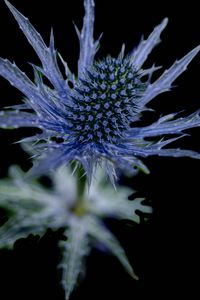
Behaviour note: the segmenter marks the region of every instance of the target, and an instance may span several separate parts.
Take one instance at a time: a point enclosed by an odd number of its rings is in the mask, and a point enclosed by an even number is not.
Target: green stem
[[[77,197],[79,198],[83,198],[84,192],[85,192],[86,184],[86,177],[85,172],[82,166],[79,165],[77,168],[76,172],[77,186]]]
[[[76,176],[77,188],[77,195],[76,202],[73,208],[74,213],[79,216],[80,216],[85,213],[85,208],[84,197],[86,185],[86,179],[85,172],[83,168],[80,164],[77,167],[77,162],[73,162],[72,165],[73,170],[75,167],[75,172],[74,176]]]

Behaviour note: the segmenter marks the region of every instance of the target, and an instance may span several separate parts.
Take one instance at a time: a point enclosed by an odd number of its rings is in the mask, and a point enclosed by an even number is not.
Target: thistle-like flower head
[[[94,0],[84,0],[85,15],[81,32],[75,27],[80,43],[80,52],[78,64],[78,77],[74,76],[69,69],[67,64],[59,54],[59,57],[65,68],[67,79],[65,80],[58,67],[53,35],[51,31],[50,43],[48,48],[42,38],[26,18],[12,6],[9,2],[4,0],[16,19],[29,42],[35,50],[42,63],[42,67],[33,66],[35,77],[34,83],[14,64],[5,59],[0,59],[0,74],[25,95],[24,104],[13,106],[1,113],[0,118],[0,126],[5,128],[20,127],[39,127],[43,132],[23,141],[33,142],[32,148],[39,157],[32,169],[32,175],[37,175],[74,160],[82,164],[87,174],[89,183],[93,176],[95,168],[99,164],[104,166],[107,173],[113,183],[116,177],[116,168],[132,172],[138,169],[148,170],[138,157],[145,157],[151,155],[176,156],[187,156],[195,158],[200,158],[199,154],[194,151],[162,148],[181,136],[183,130],[200,125],[199,111],[184,118],[175,118],[175,113],[163,117],[151,125],[142,127],[134,126],[134,122],[139,120],[148,103],[155,97],[161,93],[170,90],[173,82],[187,67],[190,62],[200,50],[199,45],[180,60],[176,62],[155,81],[151,83],[151,75],[158,68],[142,69],[143,64],[154,47],[160,40],[160,35],[169,20],[164,19],[162,23],[156,27],[147,40],[142,40],[134,50],[126,55],[124,44],[117,58],[108,56],[101,60],[94,60],[99,44],[99,39],[94,41],[93,36],[94,14]],[[51,88],[43,82],[44,75],[51,84]],[[161,136],[160,140],[156,139],[150,143],[146,138],[151,138]],[[175,137],[163,139],[164,135],[176,135]]]
[[[90,142],[103,145],[105,143],[117,144],[120,141],[124,140],[126,131],[130,128],[130,123],[137,115],[137,111],[136,100],[145,89],[146,84],[142,84],[139,74],[130,63],[130,60],[122,57],[115,58],[108,57],[104,60],[99,62],[95,62],[91,69],[86,71],[80,78],[74,90],[74,104],[71,110],[71,127],[74,134],[75,141],[79,140],[80,143],[86,143]]]

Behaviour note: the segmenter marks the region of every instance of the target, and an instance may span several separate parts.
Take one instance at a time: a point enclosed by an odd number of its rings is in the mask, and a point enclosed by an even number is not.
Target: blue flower
[[[200,125],[199,111],[184,118],[177,118],[175,113],[162,117],[153,124],[142,127],[134,126],[134,122],[138,121],[145,110],[148,103],[159,94],[170,90],[173,82],[181,73],[185,71],[188,65],[200,50],[199,45],[180,60],[176,62],[155,81],[151,83],[151,74],[159,68],[154,66],[149,69],[141,69],[152,49],[160,42],[160,35],[169,20],[164,19],[162,23],[156,27],[147,40],[142,40],[138,46],[126,55],[124,44],[117,58],[109,56],[101,60],[93,60],[99,47],[99,39],[94,42],[93,35],[94,13],[94,0],[84,0],[85,15],[81,32],[75,27],[80,43],[80,53],[78,63],[78,74],[77,79],[70,71],[67,64],[59,54],[59,57],[64,66],[67,79],[64,79],[59,69],[57,61],[57,53],[54,46],[53,32],[51,32],[49,48],[44,42],[42,38],[26,18],[7,1],[5,1],[20,27],[42,62],[42,67],[33,65],[35,77],[34,83],[13,63],[5,59],[0,58],[0,74],[25,95],[24,103],[10,108],[1,112],[0,119],[0,126],[5,128],[28,127],[36,127],[41,129],[42,133],[23,140],[32,143],[32,148],[38,157],[31,171],[31,175],[38,175],[75,160],[82,164],[86,172],[89,183],[92,178],[97,165],[103,165],[112,183],[116,180],[116,168],[130,172],[135,172],[135,168],[149,171],[138,157],[145,157],[150,155],[171,156],[175,157],[186,156],[200,159],[200,154],[190,150],[168,149],[162,147],[183,136],[182,131]],[[43,77],[47,78],[53,88],[43,83]],[[165,135],[173,135],[173,137],[164,139]],[[160,140],[153,138],[160,136]],[[150,137],[152,141],[146,141]]]

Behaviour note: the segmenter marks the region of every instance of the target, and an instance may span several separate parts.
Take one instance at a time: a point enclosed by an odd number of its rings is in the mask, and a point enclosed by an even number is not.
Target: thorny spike
[[[93,64],[94,57],[96,53],[98,45],[94,42],[93,38],[94,24],[94,6],[95,8],[94,0],[84,0],[85,16],[83,22],[83,26],[81,31],[80,33],[76,26],[75,28],[79,39],[80,47],[80,54],[78,64],[78,72],[79,76],[90,66]]]
[[[187,67],[192,60],[198,53],[200,50],[200,46],[198,46],[195,48],[187,54],[181,59],[176,61],[168,70],[164,71],[164,72],[159,79],[157,79],[154,83],[149,85],[146,90],[143,97],[140,100],[139,106],[142,108],[145,105],[158,95],[163,92],[170,91],[172,84],[176,79],[179,76],[187,69]]]
[[[154,47],[161,41],[160,38],[160,36],[162,32],[165,28],[168,22],[168,18],[166,18],[160,23],[162,24],[158,25],[150,35],[147,40],[142,40],[136,49],[134,49],[132,54],[130,55],[131,63],[137,68],[135,69],[140,69],[143,64],[146,60],[148,56],[151,52]]]
[[[21,30],[22,30],[28,41],[36,52],[42,63],[44,70],[45,75],[46,75],[55,87],[61,94],[63,91],[63,85],[64,81],[55,61],[52,55],[52,51],[46,46],[41,36],[32,25],[29,21],[27,17],[26,19],[11,3],[6,0],[4,0],[6,4],[12,13],[18,23]]]

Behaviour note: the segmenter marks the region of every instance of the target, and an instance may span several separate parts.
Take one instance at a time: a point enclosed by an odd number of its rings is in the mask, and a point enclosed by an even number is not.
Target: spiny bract
[[[94,41],[93,36],[94,14],[94,0],[84,0],[85,15],[81,32],[75,27],[80,43],[80,52],[78,64],[78,78],[72,74],[63,58],[59,55],[61,61],[65,68],[67,79],[63,78],[57,63],[57,54],[55,50],[53,32],[51,34],[49,47],[47,47],[42,38],[26,18],[12,6],[9,2],[4,0],[17,21],[20,27],[42,62],[42,67],[33,65],[35,77],[34,83],[13,63],[5,59],[0,58],[0,74],[25,95],[24,104],[13,106],[1,113],[0,118],[0,126],[5,128],[28,127],[37,127],[41,129],[42,133],[23,140],[23,142],[32,142],[32,148],[39,157],[32,169],[31,175],[38,175],[74,160],[78,161],[83,165],[90,183],[97,165],[103,165],[113,185],[116,178],[116,168],[130,172],[135,172],[135,168],[149,171],[138,158],[151,155],[172,156],[187,156],[200,159],[200,154],[193,151],[176,149],[162,149],[167,145],[181,136],[183,130],[200,125],[199,111],[184,118],[175,118],[175,113],[162,117],[156,122],[151,125],[140,127],[134,126],[134,122],[139,120],[148,103],[159,94],[170,90],[173,82],[187,67],[190,62],[200,50],[199,45],[180,60],[176,62],[158,78],[155,82],[151,83],[151,75],[158,68],[154,67],[146,70],[141,68],[152,50],[160,41],[160,35],[169,20],[164,19],[162,23],[156,27],[147,40],[142,40],[134,50],[125,55],[125,48],[123,44],[120,54],[117,58],[107,57],[100,61],[95,61],[94,58],[99,46],[99,39]],[[149,142],[145,138],[169,135],[169,134],[178,135],[173,138],[159,139]],[[46,85],[43,81],[44,75],[49,81],[53,88]]]

